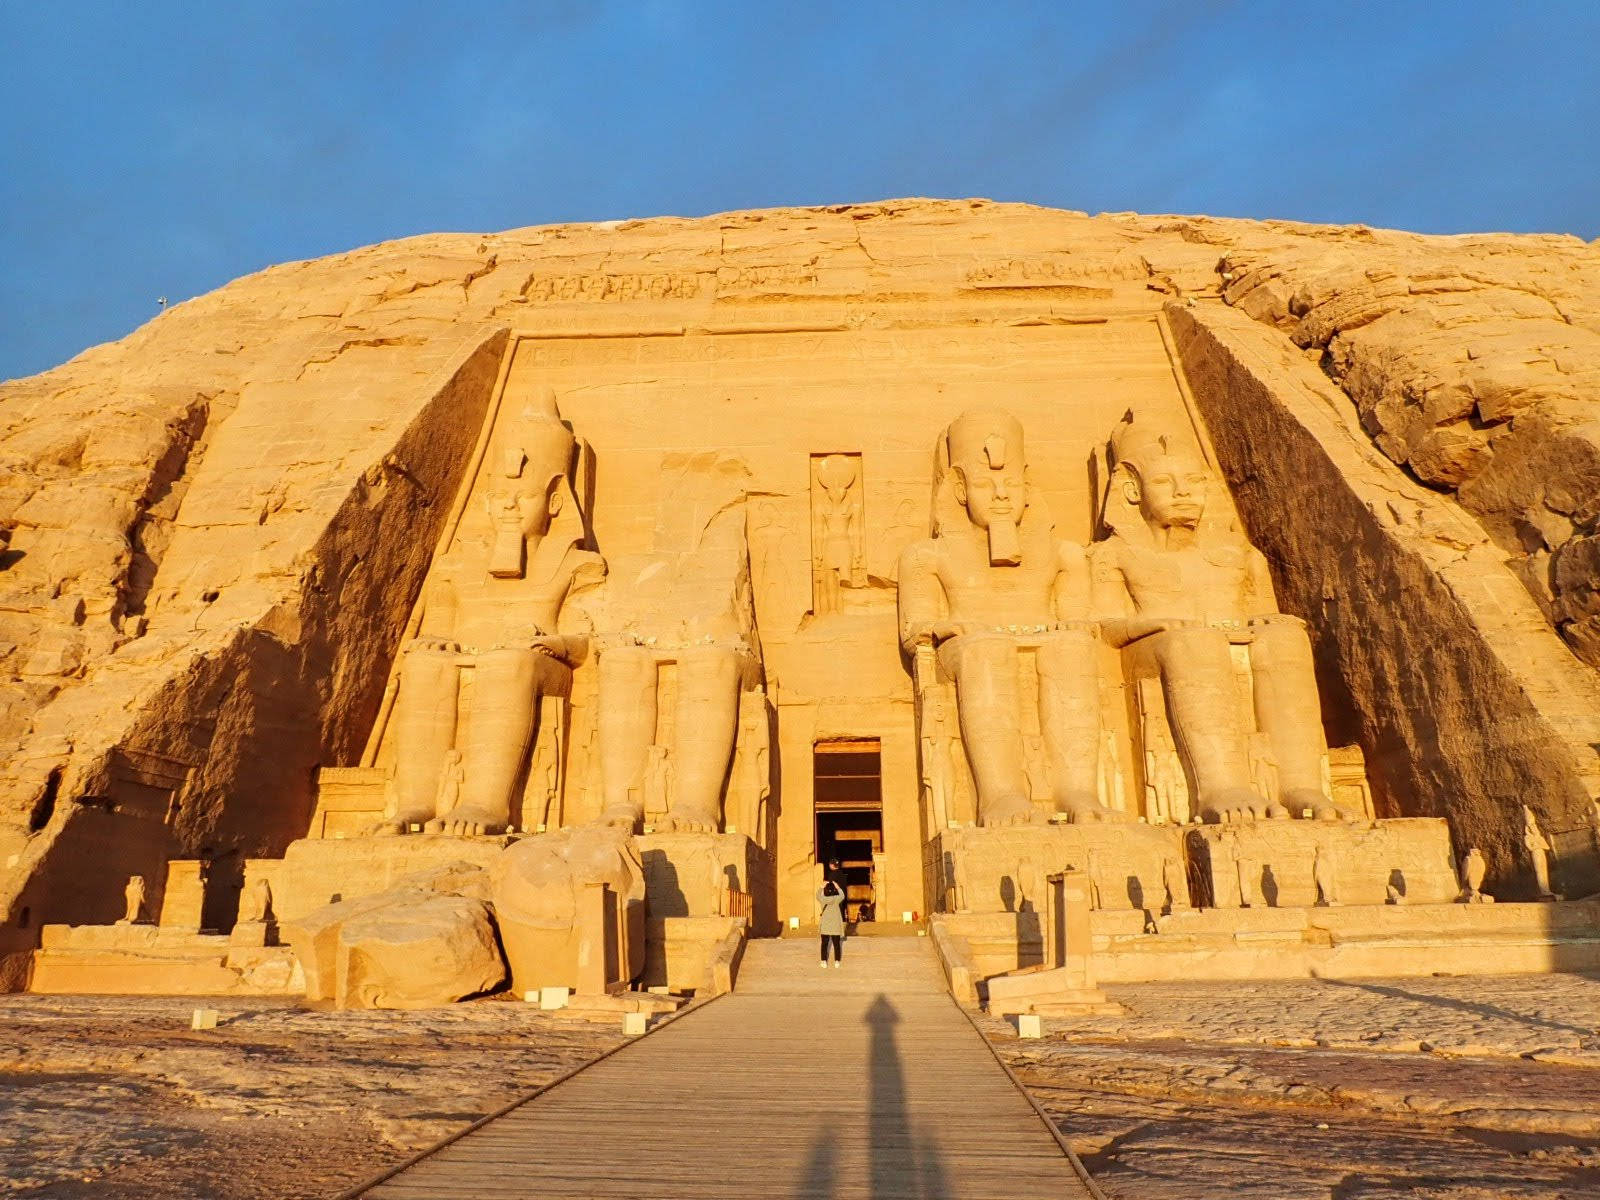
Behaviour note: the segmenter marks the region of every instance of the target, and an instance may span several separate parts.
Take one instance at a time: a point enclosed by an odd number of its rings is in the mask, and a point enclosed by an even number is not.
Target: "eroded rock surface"
[[[1289,1200],[1356,1200],[1424,1196],[1441,1200],[1558,1199],[1593,1194],[1600,1182],[1600,978],[1562,976],[1237,984],[1147,984],[1104,989],[1129,1010],[1124,1017],[1048,1021],[1045,1041],[1018,1041],[1003,1022],[985,1019],[986,1033],[1056,1120],[1110,1197],[1144,1200],[1226,1194]]]
[[[620,1021],[595,1022],[545,1013],[519,1002],[480,1002],[427,1012],[308,1012],[270,1000],[223,1008],[217,1030],[190,1031],[191,999],[27,996],[0,998],[0,1194],[49,1196],[57,1200],[193,1200],[310,1200],[335,1194],[622,1042]]]

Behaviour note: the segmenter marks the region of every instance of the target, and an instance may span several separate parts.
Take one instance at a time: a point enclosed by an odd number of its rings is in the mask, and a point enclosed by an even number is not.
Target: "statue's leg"
[[[1097,783],[1101,727],[1097,670],[1097,639],[1089,631],[1065,630],[1047,635],[1037,651],[1040,720],[1055,808],[1074,821],[1130,819],[1127,815],[1100,804]]]
[[[676,792],[664,824],[672,830],[716,832],[720,829],[722,798],[737,731],[742,657],[738,651],[707,646],[685,651],[679,659],[675,726]]]
[[[1175,629],[1152,635],[1152,647],[1160,670],[1172,729],[1180,752],[1196,782],[1199,812],[1203,820],[1215,822],[1264,815],[1270,802],[1256,793],[1251,780],[1245,728],[1239,714],[1233,664],[1227,635],[1222,630],[1198,627]]]
[[[439,817],[443,832],[464,835],[502,832],[509,822],[511,806],[532,742],[539,694],[538,673],[542,662],[548,662],[548,656],[530,648],[501,647],[476,656],[471,718],[462,750],[464,776],[458,808]]]
[[[378,829],[384,833],[403,833],[410,823],[425,823],[434,817],[442,767],[456,737],[459,682],[459,654],[455,651],[424,643],[414,643],[403,650],[393,717],[396,749],[394,780],[397,808]]]
[[[657,718],[657,666],[653,653],[646,648],[625,646],[605,649],[598,658],[598,737],[603,796],[601,821],[633,828],[643,816],[643,784],[649,749],[655,737]]]
[[[1312,650],[1308,635],[1300,625],[1286,622],[1256,625],[1250,649],[1257,723],[1270,742],[1277,761],[1281,800],[1292,815],[1299,816],[1309,808],[1316,817],[1334,819],[1355,817],[1338,809],[1324,791],[1323,762],[1327,750],[1315,678]]]
[[[938,658],[945,671],[955,678],[959,721],[966,753],[976,783],[979,824],[987,826],[1026,823],[1041,819],[1032,804],[1026,776],[1020,720],[1020,692],[1016,642],[1003,634],[964,634],[941,645]]]

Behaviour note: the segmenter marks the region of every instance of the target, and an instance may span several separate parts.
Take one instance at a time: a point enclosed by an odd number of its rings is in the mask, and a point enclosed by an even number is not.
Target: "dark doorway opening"
[[[871,920],[875,914],[877,895],[873,855],[883,851],[881,771],[881,745],[877,739],[854,739],[816,742],[813,771],[816,854],[828,875],[836,878],[847,892],[847,920]]]

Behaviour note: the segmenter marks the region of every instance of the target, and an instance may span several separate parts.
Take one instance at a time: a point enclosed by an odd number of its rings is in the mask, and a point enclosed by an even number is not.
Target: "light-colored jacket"
[[[845,931],[845,923],[843,910],[846,896],[841,887],[834,896],[828,896],[823,888],[818,890],[817,899],[820,909],[820,934],[825,935],[843,935]]]

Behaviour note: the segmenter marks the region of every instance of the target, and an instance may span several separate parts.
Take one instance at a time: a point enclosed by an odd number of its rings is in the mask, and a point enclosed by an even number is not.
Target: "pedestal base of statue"
[[[1177,826],[1098,822],[1094,823],[951,828],[936,834],[925,846],[924,868],[934,910],[949,913],[997,913],[1029,917],[1043,910],[1047,877],[1066,870],[1081,870],[1088,874],[1094,908],[1157,910],[1164,904],[1166,880],[1183,878],[1183,829]]]
[[[274,914],[283,925],[328,904],[386,892],[409,875],[458,863],[487,868],[515,836],[450,837],[409,834],[329,839],[301,839],[290,844],[282,860],[249,860],[246,878],[266,878],[271,888]]]
[[[716,979],[737,968],[737,951],[729,946],[736,929],[740,949],[744,935],[770,935],[776,932],[775,878],[772,855],[743,833],[652,832],[634,839],[646,876],[646,944],[644,985],[702,992],[723,990]]]
[[[1436,818],[1398,818],[1347,822],[1298,819],[1262,820],[1221,825],[1187,826],[1187,855],[1210,894],[1194,896],[1196,905],[1219,908],[1312,906],[1320,900],[1316,879],[1318,855],[1323,855],[1322,874],[1335,902],[1347,905],[1381,905],[1396,895],[1405,905],[1454,902],[1460,890],[1446,821]]]
[[[993,977],[978,986],[978,992],[986,1010],[992,1016],[1009,1016],[1029,1013],[1055,1017],[1109,1015],[1120,1015],[1125,1011],[1122,1005],[1110,1000],[1101,990],[1090,982],[1087,959],[1074,955],[1065,966],[1052,969],[1038,969]]]
[[[303,990],[304,979],[289,949],[276,946],[242,947],[225,935],[170,929],[143,923],[99,926],[46,925],[41,931],[41,947],[32,953],[27,991],[54,994],[186,995],[294,995]]]
[[[1155,932],[1148,932],[1139,913],[1107,911],[1091,914],[1094,977],[1098,984],[1202,980],[1345,979],[1600,970],[1600,900],[1556,903],[1418,903],[1191,910],[1156,917]],[[981,944],[989,953],[973,970],[991,969],[1005,961],[1001,940]]]

